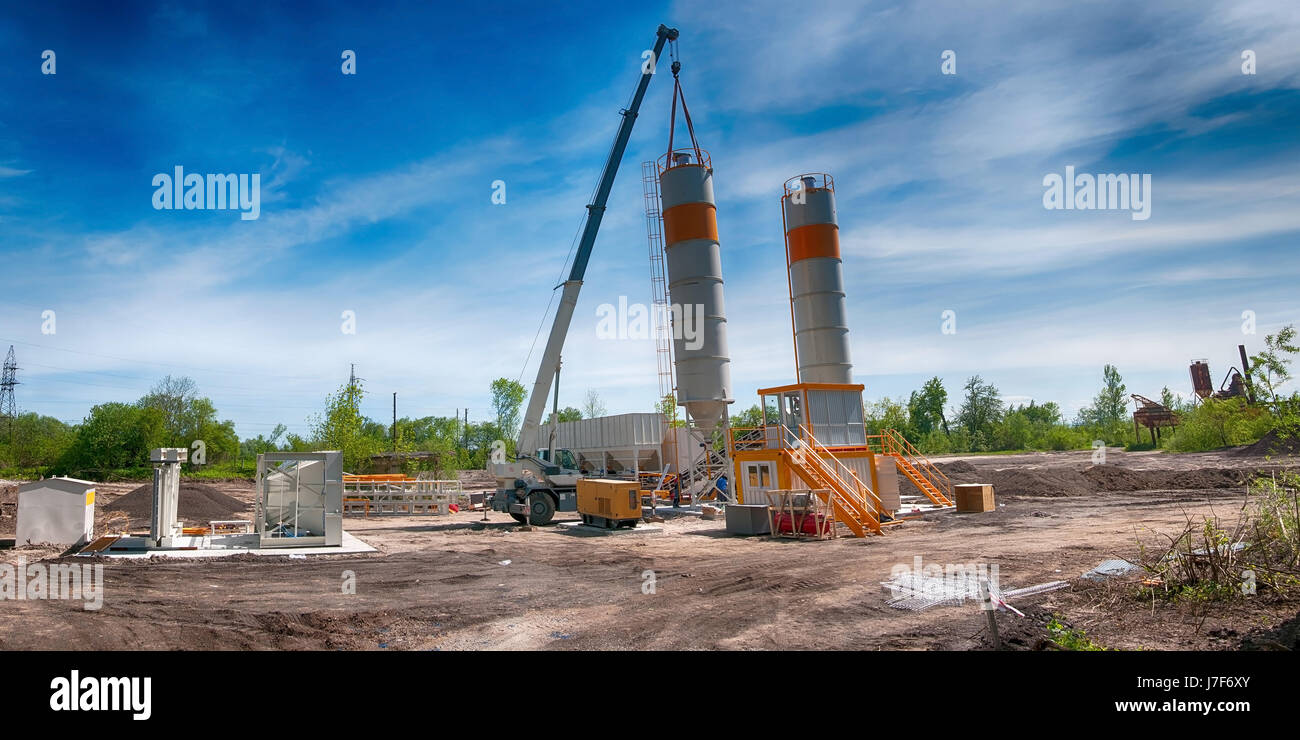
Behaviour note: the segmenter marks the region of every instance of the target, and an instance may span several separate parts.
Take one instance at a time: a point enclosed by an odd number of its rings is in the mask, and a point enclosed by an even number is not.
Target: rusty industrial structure
[[[1246,398],[1248,403],[1255,403],[1249,360],[1244,345],[1237,345],[1242,364],[1241,371],[1232,366],[1217,390],[1213,386],[1211,372],[1207,361],[1203,359],[1194,360],[1189,367],[1193,388],[1196,395],[1199,399],[1212,398],[1219,400],[1231,398]]]
[[[1166,406],[1138,394],[1130,394],[1138,407],[1133,414],[1135,437],[1140,437],[1140,426],[1149,429],[1152,444],[1157,445],[1161,435],[1159,430],[1163,427],[1176,428],[1181,420],[1179,414]]]

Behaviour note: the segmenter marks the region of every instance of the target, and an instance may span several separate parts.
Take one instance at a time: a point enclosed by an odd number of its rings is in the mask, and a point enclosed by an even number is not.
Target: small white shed
[[[88,543],[92,537],[94,513],[95,483],[64,477],[55,477],[20,485],[18,494],[16,544],[37,543],[48,543],[71,546]]]

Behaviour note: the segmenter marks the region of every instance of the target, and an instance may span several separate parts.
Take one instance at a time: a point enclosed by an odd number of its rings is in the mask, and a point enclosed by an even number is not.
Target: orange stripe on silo
[[[838,237],[838,227],[834,224],[809,224],[792,229],[787,235],[790,264],[809,258],[824,257],[841,258]]]
[[[716,208],[710,203],[684,203],[667,209],[663,215],[665,244],[668,245],[690,239],[709,239],[718,242],[718,234],[716,218]]]

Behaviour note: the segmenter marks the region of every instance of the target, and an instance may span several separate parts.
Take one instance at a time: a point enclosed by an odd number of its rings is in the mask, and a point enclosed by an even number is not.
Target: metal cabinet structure
[[[319,546],[336,546],[342,544],[343,473],[341,451],[303,453],[267,453],[258,455],[256,528],[261,548]]]
[[[54,477],[20,485],[18,489],[16,539],[17,545],[45,543],[61,545],[79,545],[91,541],[94,515],[95,483],[66,477]]]

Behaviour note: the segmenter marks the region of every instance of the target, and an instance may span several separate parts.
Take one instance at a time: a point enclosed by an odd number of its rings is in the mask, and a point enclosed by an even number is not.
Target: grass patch
[[[1050,641],[1062,650],[1073,651],[1106,651],[1107,649],[1087,637],[1086,632],[1069,627],[1061,622],[1058,615],[1054,614],[1046,626]]]

